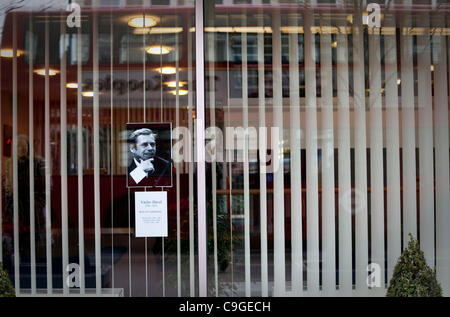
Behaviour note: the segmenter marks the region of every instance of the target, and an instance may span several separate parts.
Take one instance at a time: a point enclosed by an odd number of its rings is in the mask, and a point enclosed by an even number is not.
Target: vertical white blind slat
[[[146,51],[145,46],[146,48],[146,34],[144,33],[142,37],[142,69],[143,85],[142,89],[143,99],[143,121],[146,122],[146,89],[145,85],[146,81]],[[148,297],[148,242],[147,237],[144,238],[145,268],[145,296]],[[162,254],[164,251],[164,238],[162,238]],[[144,12],[142,16],[144,23],[145,28],[145,16]],[[164,267],[164,257],[162,257],[163,265]],[[144,5],[147,5],[147,1],[144,1]],[[160,47],[161,51],[162,42],[161,40]],[[145,186],[144,191],[147,191],[147,188]],[[161,88],[162,90],[162,82],[160,82]],[[162,97],[161,99],[161,105],[162,103]],[[164,280],[164,274],[163,276],[163,282]],[[163,284],[163,290],[164,288],[164,282]],[[161,116],[162,118],[162,113]]]
[[[273,64],[273,119],[272,140],[272,145],[274,160],[274,192],[273,196],[274,202],[274,221],[273,219],[274,233],[274,296],[283,296],[285,293],[285,242],[284,219],[285,215],[284,204],[284,187],[283,158],[283,116],[282,83],[281,46],[280,15],[280,11],[273,11],[272,24],[273,31],[272,36]],[[274,132],[278,130],[278,133]]]
[[[370,85],[370,182],[370,193],[371,233],[371,262],[380,266],[380,276],[384,277],[384,207],[383,172],[383,137],[382,114],[381,77],[380,38],[379,28],[373,28],[369,33],[369,63]]]
[[[352,228],[351,217],[352,213],[351,194],[351,185],[350,144],[350,129],[349,106],[349,92],[348,53],[348,47],[347,34],[340,32],[337,36],[337,99],[338,121],[338,175],[339,197],[339,215],[338,219],[339,229],[339,290],[348,295],[350,294],[352,286]]]
[[[401,43],[400,47],[401,51],[401,125],[402,167],[402,185],[403,189],[402,196],[403,220],[403,248],[405,248],[409,239],[409,232],[417,239],[416,189],[416,158],[415,123],[414,80],[413,57],[413,38],[410,33],[411,29],[411,18],[406,16],[404,20],[400,34],[401,38]]]
[[[319,227],[318,204],[318,173],[317,150],[317,111],[316,102],[316,63],[315,40],[311,30],[314,15],[308,11],[305,14],[305,28],[304,32],[305,54],[305,70],[306,120],[306,124],[305,128],[306,132],[306,169],[308,172],[306,176],[306,185],[307,189],[306,196],[307,204],[306,208],[307,213],[306,217],[307,221],[307,281],[308,291],[310,295],[316,294],[319,290]]]
[[[228,165],[227,170],[229,181],[228,197],[227,198],[229,202],[229,211],[230,241],[230,260],[231,266],[230,270],[231,276],[231,285],[232,289],[235,286],[234,281],[234,263],[233,240],[233,196],[232,192],[233,188],[233,163],[234,151],[227,151],[227,159]],[[231,57],[230,48],[230,37],[228,33],[226,35],[226,62],[227,60],[226,70],[227,90],[226,88],[227,111],[226,117],[225,126],[230,126],[231,124],[230,107],[231,109],[230,100],[230,55]],[[227,17],[227,25],[229,25],[229,17]],[[228,142],[227,135],[225,141]]]
[[[267,195],[266,172],[266,161],[267,139],[265,95],[264,57],[264,33],[258,33],[257,36],[258,72],[258,100],[259,122],[259,141],[260,169],[259,181],[260,179],[260,230],[261,252],[261,294],[264,298],[268,296],[268,267],[267,232]],[[264,20],[262,14],[258,18],[258,26],[264,26]]]
[[[353,31],[354,79],[354,125],[355,159],[355,264],[356,268],[355,285],[357,291],[365,295],[367,291],[367,286],[366,281],[367,277],[368,253],[368,221],[367,198],[367,165],[366,124],[366,107],[365,78],[364,43],[364,30],[362,24],[361,11],[357,11]]]
[[[4,202],[2,196],[3,198],[3,186],[4,185],[0,184],[0,241],[3,241],[3,209],[4,211],[3,204]],[[0,178],[3,177],[3,159],[2,161],[3,155],[3,147],[0,147]],[[2,108],[3,110],[2,103],[2,96],[0,92],[0,124],[2,124]],[[3,262],[3,243],[4,242],[0,243],[0,258]],[[2,77],[1,60],[0,61],[0,88],[2,84],[1,77]],[[3,133],[1,128],[0,130],[0,138],[4,139],[3,138]]]
[[[194,245],[194,186],[193,177],[194,169],[193,156],[193,152],[189,160],[189,259],[190,275],[189,273],[190,281],[190,295],[191,297],[195,296],[195,268]],[[194,140],[193,117],[192,119],[193,113],[193,67],[192,63],[193,37],[194,34],[188,34],[188,81],[188,128],[192,136],[192,140]],[[190,154],[192,149],[189,149]]]
[[[335,202],[334,161],[334,139],[333,96],[332,59],[331,34],[325,33],[320,35],[321,84],[322,141],[322,242],[322,276],[324,295],[332,295],[336,288],[335,221]],[[323,25],[329,25],[331,19],[323,18],[322,21]]]
[[[417,39],[418,99],[418,115],[419,171],[419,186],[420,242],[420,246],[424,253],[428,265],[435,266],[434,245],[434,209],[433,144],[433,123],[432,102],[431,79],[431,53],[429,25],[429,17],[425,16],[422,20],[426,26],[424,29],[424,35],[419,35]]]
[[[176,188],[177,210],[177,296],[180,297],[182,296],[181,291],[181,235],[180,202],[180,170],[182,166],[182,163],[176,163]],[[177,44],[175,47],[176,73],[176,107],[175,124],[176,128],[180,127],[180,114],[179,91],[179,47]],[[175,43],[178,43],[179,39],[178,33],[175,37],[176,39]],[[184,151],[188,151],[188,149],[183,149]]]
[[[114,290],[115,286],[115,278],[114,255],[114,174],[116,174],[114,171],[114,156],[115,152],[114,143],[114,81],[114,57],[113,59],[114,51],[114,37],[113,26],[114,22],[112,13],[111,11],[110,22],[110,76],[111,80],[110,87],[110,117],[109,142],[109,147],[108,164],[111,180],[111,191],[110,195],[111,201],[111,250],[112,254],[111,259],[111,286]]]
[[[290,116],[290,156],[291,164],[290,168],[291,180],[291,218],[292,224],[291,228],[292,270],[292,289],[294,296],[300,296],[303,289],[303,273],[302,230],[302,200],[301,177],[301,168],[300,119],[299,71],[298,33],[289,33],[289,76]],[[289,26],[297,26],[298,15],[294,13],[289,18]]]
[[[217,254],[218,250],[217,245],[217,179],[216,160],[215,153],[212,153],[213,155],[211,163],[211,170],[212,196],[213,218],[214,259],[214,274],[215,292],[216,298],[218,295],[218,258]],[[209,36],[208,46],[209,58],[210,63],[209,66],[209,76],[210,98],[210,125],[213,129],[214,133],[213,136],[216,137],[215,130],[216,123],[215,116],[215,71],[214,67],[215,59],[215,50],[214,33],[210,33]]]
[[[35,236],[35,197],[34,193],[35,189],[34,178],[34,109],[33,105],[34,97],[33,74],[33,60],[31,57],[29,60],[29,128],[29,180],[30,186],[29,190],[30,204],[29,206],[30,210],[30,241],[31,287],[32,296],[36,294],[36,259]],[[30,13],[29,22],[30,27],[29,32],[29,44],[31,42],[33,31],[32,15]],[[33,56],[33,48],[30,46],[29,56]],[[2,241],[1,236],[0,241]]]
[[[437,53],[434,61],[435,69],[435,111],[434,118],[436,169],[436,186],[436,257],[437,277],[441,284],[444,296],[450,296],[450,247],[450,232],[447,227],[450,222],[450,201],[449,178],[449,144],[448,99],[448,81],[447,56],[447,45],[446,36],[440,36],[435,40],[439,43],[435,45]],[[440,20],[442,24],[444,19]]]
[[[80,294],[84,296],[85,290],[85,280],[84,241],[84,214],[83,175],[83,137],[82,110],[83,112],[82,99],[82,64],[81,60],[82,54],[82,37],[81,28],[78,28],[77,41],[77,79],[78,83],[77,94],[77,161],[78,187],[78,240],[79,248],[80,282]]]
[[[68,208],[67,201],[68,197],[67,186],[67,110],[66,87],[66,52],[65,48],[66,36],[65,23],[60,24],[62,47],[60,66],[60,145],[61,143],[60,151],[60,163],[61,185],[61,216],[62,250],[62,274],[63,294],[67,296],[69,292],[67,282],[67,268],[69,263],[68,228]]]
[[[386,107],[386,160],[387,178],[386,182],[387,216],[387,237],[388,281],[391,279],[394,267],[398,258],[401,253],[401,240],[400,187],[400,167],[399,144],[399,125],[398,102],[397,67],[397,48],[395,35],[384,35],[385,45],[385,75]]]
[[[18,123],[18,113],[17,76],[17,35],[16,20],[17,18],[15,13],[13,13],[13,50],[12,73],[12,141],[12,167],[13,207],[13,221],[14,243],[14,285],[16,294],[20,294],[20,264],[19,241],[19,201],[18,192],[19,188],[18,183],[18,129],[17,125]]]
[[[131,238],[131,224],[130,197],[131,197],[130,193],[130,189],[128,189],[128,209],[127,207],[128,215],[128,274],[129,282],[128,280],[129,293],[129,297],[133,296],[132,295],[132,276],[131,263],[132,259]],[[129,34],[127,30],[127,109],[126,122],[130,122],[131,113],[130,112],[130,65],[129,67],[130,61],[130,51]]]
[[[197,212],[198,244],[199,282],[199,296],[202,297],[206,296],[207,281],[206,236],[206,193],[205,182],[206,178],[205,149],[205,115],[204,64],[204,32],[195,32],[196,42],[196,106],[196,130],[197,178]],[[196,1],[195,6],[195,24],[196,30],[204,30],[204,14],[203,7],[204,3],[201,1]]]
[[[248,80],[247,47],[247,33],[241,33],[242,71],[242,101],[243,105],[242,109],[244,134],[244,162],[243,160],[244,186],[244,238],[245,260],[245,296],[247,297],[251,296],[250,246],[250,203],[249,180],[249,169],[248,124]],[[243,25],[246,26],[247,22],[246,15],[243,18]]]
[[[46,230],[46,250],[47,272],[47,293],[51,295],[53,291],[52,278],[52,246],[51,239],[52,241],[51,224],[51,168],[50,137],[50,93],[49,70],[49,22],[47,17],[45,24],[45,181],[46,203],[45,208]]]
[[[3,209],[4,211],[3,204],[4,202],[2,196],[3,198],[3,186],[4,185],[0,184],[0,241],[2,241],[2,243],[0,243],[0,258],[3,262]],[[2,161],[3,155],[3,147],[0,147],[0,178],[3,177],[3,159]],[[2,96],[0,92],[0,124],[2,124],[2,118],[3,120],[2,111],[3,107],[2,106]],[[1,59],[0,62],[0,88],[2,84],[1,77],[2,79]],[[3,133],[1,128],[0,131],[0,138],[3,139]]]
[[[96,290],[96,294],[100,296],[102,287],[101,282],[101,243],[100,205],[100,175],[99,156],[100,152],[99,131],[99,69],[98,42],[98,14],[96,11],[93,16],[92,28],[93,36],[93,92],[94,90],[93,99],[93,137],[94,157],[93,155],[94,163],[94,216],[95,238],[95,268]]]

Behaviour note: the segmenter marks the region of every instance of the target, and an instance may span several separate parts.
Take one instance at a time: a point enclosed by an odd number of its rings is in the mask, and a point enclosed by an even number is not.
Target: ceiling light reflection
[[[47,73],[45,68],[40,68],[42,69],[38,69],[34,70],[34,73],[39,74],[37,75],[45,76],[46,74]],[[53,76],[59,73],[59,71],[51,68],[48,69],[48,74],[49,76]]]
[[[158,72],[162,74],[167,74],[167,75],[171,74],[175,74],[176,73],[176,69],[175,67],[165,66],[167,67],[158,68],[154,69]]]
[[[143,34],[167,34],[180,33],[184,30],[183,29],[182,27],[140,27],[133,29],[133,34],[138,34],[136,35]]]
[[[183,96],[183,95],[187,95],[188,94],[188,90],[183,89],[179,89],[178,91],[178,95]],[[169,92],[169,93],[176,96],[177,95],[177,91],[176,90],[172,90],[170,91]]]
[[[92,91],[84,91],[83,93],[82,91],[82,96],[85,97],[92,97],[94,96],[94,92]]]
[[[165,82],[164,84],[169,87],[172,88],[176,88],[177,86],[177,82],[175,81],[168,81],[170,82]],[[178,87],[182,87],[188,83],[184,81],[179,81],[178,83]]]
[[[78,88],[78,83],[74,82],[70,82],[66,84],[66,88],[74,89]]]
[[[157,18],[152,16],[137,16],[130,18],[130,20],[128,21],[128,25],[132,27],[137,28],[151,27],[157,24]]]
[[[13,49],[9,48],[5,48],[7,49],[1,49],[0,51],[0,55],[1,57],[12,58],[13,56]],[[18,57],[25,53],[21,50],[16,50],[16,56]]]
[[[163,45],[153,45],[151,46],[146,48],[146,52],[149,54],[156,55],[165,55],[170,53],[173,49],[174,48],[169,46]]]

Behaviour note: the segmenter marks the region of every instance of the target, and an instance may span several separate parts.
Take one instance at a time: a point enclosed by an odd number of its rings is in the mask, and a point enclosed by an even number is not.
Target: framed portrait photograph
[[[172,169],[173,165],[171,152],[172,148],[172,123],[126,123],[128,165],[127,166],[127,187],[132,188],[155,187],[172,187]]]

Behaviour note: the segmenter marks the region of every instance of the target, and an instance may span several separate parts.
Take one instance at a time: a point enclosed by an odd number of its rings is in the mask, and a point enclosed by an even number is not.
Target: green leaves
[[[2,269],[2,264],[0,261],[0,297],[15,297],[15,291],[6,271]]]
[[[394,269],[393,275],[387,292],[388,297],[442,297],[442,290],[436,278],[436,272],[427,265],[424,255],[417,240],[416,241],[410,233],[410,240],[408,244],[408,248],[404,250],[397,263]]]

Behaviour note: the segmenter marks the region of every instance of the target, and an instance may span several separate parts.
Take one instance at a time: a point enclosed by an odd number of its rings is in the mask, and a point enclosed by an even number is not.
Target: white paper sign
[[[162,191],[160,192],[135,192],[135,237],[168,237],[167,191]]]

